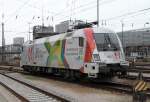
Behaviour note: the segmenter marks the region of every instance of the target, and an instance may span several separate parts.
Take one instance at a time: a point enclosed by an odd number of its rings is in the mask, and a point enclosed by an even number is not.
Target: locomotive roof
[[[33,41],[34,43],[39,44],[37,43],[42,43],[46,41],[46,39],[52,41],[54,41],[64,39],[68,39],[72,37],[83,37],[84,35],[83,36],[84,32],[82,31],[86,28],[82,29],[80,29],[72,31],[73,32],[68,32],[56,35],[42,38],[36,39]],[[93,28],[92,28],[95,34],[96,33],[113,33],[115,32],[107,28],[99,27],[95,27]],[[27,43],[23,43],[26,45],[30,45],[32,42],[30,41],[25,42]]]
[[[114,31],[108,28],[100,27],[94,27],[93,30],[95,33],[100,33],[98,32],[103,33],[116,33]]]

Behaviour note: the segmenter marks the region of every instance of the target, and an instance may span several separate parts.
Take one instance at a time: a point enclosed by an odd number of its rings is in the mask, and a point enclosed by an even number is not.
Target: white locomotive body
[[[54,74],[60,74],[65,76],[65,77],[69,76],[73,76],[78,77],[83,75],[89,77],[98,78],[101,74],[106,75],[113,74],[113,75],[119,72],[124,73],[126,73],[127,68],[128,64],[125,60],[125,58],[123,50],[121,43],[117,34],[110,30],[105,28],[86,28],[82,29],[76,30],[72,32],[68,32],[48,37],[37,39],[33,41],[29,41],[27,42],[23,45],[23,49],[21,57],[21,66],[27,71],[42,72],[46,72]]]

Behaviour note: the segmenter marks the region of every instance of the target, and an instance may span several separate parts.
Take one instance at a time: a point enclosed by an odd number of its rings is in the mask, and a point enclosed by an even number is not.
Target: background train
[[[101,28],[97,27],[93,28],[89,27],[91,28],[86,28],[75,30],[74,31],[43,38],[38,39],[24,43],[21,56],[21,66],[25,70],[31,72],[43,72],[60,75],[67,78],[73,77],[78,78],[83,77],[96,78],[100,78],[103,76],[111,76],[119,74],[126,74],[127,69],[128,67],[128,63],[125,59],[125,58],[121,42],[119,38],[116,33],[110,30],[105,28]]]

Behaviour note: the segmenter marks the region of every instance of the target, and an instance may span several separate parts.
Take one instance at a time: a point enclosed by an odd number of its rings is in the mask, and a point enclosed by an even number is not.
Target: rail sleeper
[[[58,100],[42,93],[38,91],[24,85],[11,79],[0,74],[0,82],[7,86],[8,87],[12,90],[19,94],[29,101],[32,102],[60,102],[60,100]]]

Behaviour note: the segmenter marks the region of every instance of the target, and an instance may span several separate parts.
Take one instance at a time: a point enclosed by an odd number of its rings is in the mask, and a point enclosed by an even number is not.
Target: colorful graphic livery
[[[24,70],[32,72],[45,72],[64,76],[65,77],[85,77],[100,78],[101,76],[116,75],[121,73],[122,74],[126,74],[128,64],[125,60],[125,58],[121,43],[117,34],[110,30],[105,28],[86,28],[82,29],[76,30],[72,32],[68,32],[48,37],[37,39],[33,41],[29,41],[27,42],[23,45],[23,49],[21,57],[21,65],[24,69]]]

